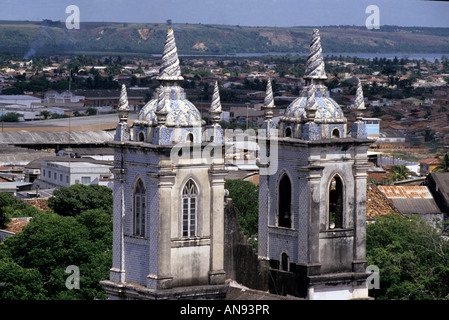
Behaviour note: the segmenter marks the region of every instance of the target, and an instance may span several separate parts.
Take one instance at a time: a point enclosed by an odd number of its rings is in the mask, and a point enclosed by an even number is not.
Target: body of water
[[[323,57],[330,56],[341,56],[345,57],[347,56],[351,57],[355,57],[367,59],[382,58],[390,59],[393,60],[396,56],[398,59],[405,58],[419,60],[425,59],[428,61],[432,62],[436,59],[441,60],[442,56],[445,56],[449,58],[449,53],[389,53],[385,54],[379,53],[323,53]],[[277,56],[283,56],[287,55],[296,56],[294,55],[303,56],[308,56],[308,53],[237,53],[235,54],[226,56],[247,57],[254,57],[270,55]]]
[[[355,57],[367,59],[381,58],[385,58],[393,60],[396,56],[399,59],[403,58],[407,58],[411,60],[420,60],[424,59],[430,62],[434,62],[436,58],[440,61],[443,56],[449,57],[449,53],[323,53],[323,57],[329,56],[333,56],[340,57],[338,56],[349,57]],[[287,53],[271,52],[269,53],[246,53],[224,54],[207,54],[203,55],[199,54],[179,54],[180,57],[248,57],[275,56],[308,56],[308,53]],[[161,54],[152,54],[152,56],[157,57],[161,57]]]

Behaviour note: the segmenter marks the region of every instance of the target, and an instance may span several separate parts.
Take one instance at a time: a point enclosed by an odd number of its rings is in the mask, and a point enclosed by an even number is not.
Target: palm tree
[[[413,171],[412,173],[405,165],[393,165],[389,174],[387,178],[388,183],[391,184],[395,181],[408,179],[409,176],[413,175]]]
[[[439,164],[433,169],[433,172],[449,172],[449,153],[446,153],[440,160]]]

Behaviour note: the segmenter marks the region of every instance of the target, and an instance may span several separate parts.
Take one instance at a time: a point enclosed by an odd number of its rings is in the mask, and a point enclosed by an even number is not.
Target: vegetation
[[[5,287],[0,288],[0,299],[83,299],[106,298],[107,296],[99,284],[100,280],[106,279],[112,262],[112,220],[110,215],[100,210],[91,210],[85,212],[77,217],[66,217],[51,213],[43,214],[32,219],[22,232],[7,238],[0,247],[0,271],[2,281],[5,281]],[[80,271],[80,290],[68,290],[66,286],[66,280],[69,275],[65,271],[67,266],[76,265]],[[16,274],[20,275],[21,279],[15,279]],[[21,281],[29,279],[30,283]]]
[[[390,173],[387,177],[388,184],[392,184],[393,182],[401,180],[405,180],[407,179],[414,174],[414,173],[409,170],[405,165],[393,165],[391,168]]]
[[[369,295],[380,300],[392,299],[411,300],[449,299],[449,242],[444,238],[445,234],[439,229],[431,227],[428,223],[421,219],[417,218],[404,217],[397,215],[386,215],[376,219],[376,222],[367,226],[367,259],[369,264],[379,266],[380,282],[380,288],[371,290]]]
[[[100,209],[112,215],[112,205],[113,203],[112,190],[105,186],[91,184],[86,186],[81,184],[76,184],[69,187],[55,190],[52,197],[48,200],[48,206],[56,213],[63,216],[73,216],[75,217],[87,210],[94,209]]]
[[[449,172],[449,153],[445,153],[444,155],[437,166],[433,169],[433,172]]]
[[[75,54],[79,52],[98,54],[147,55],[162,52],[167,28],[167,24],[143,23],[82,23],[79,32],[71,32],[65,28],[63,24],[53,24],[33,22],[16,23],[9,21],[1,22],[0,37],[2,44],[0,52],[29,57],[35,54],[39,56],[47,54]],[[224,25],[176,24],[177,48],[185,54],[230,54],[242,52],[307,52],[313,27],[293,27],[289,28],[228,26]],[[432,28],[385,26],[375,32],[367,30],[364,26],[328,26],[319,28],[325,52],[377,52],[381,53],[396,52],[449,52],[448,28]],[[384,73],[391,72],[391,68],[385,68]]]
[[[257,250],[257,245],[253,238],[257,236],[258,230],[258,199],[259,195],[258,186],[248,181],[237,179],[232,179],[230,180],[226,180],[225,187],[229,192],[229,197],[232,198],[234,206],[235,206],[238,214],[238,222],[244,233],[252,242]]]
[[[14,112],[9,112],[1,116],[0,117],[0,121],[7,122],[18,122],[19,120],[20,115],[18,113]]]
[[[55,300],[68,299],[103,299],[108,297],[98,282],[107,278],[112,261],[112,195],[110,189],[100,186],[91,186],[78,185],[58,190],[52,198],[52,207],[57,213],[51,211],[43,212],[32,212],[33,218],[29,224],[23,228],[22,232],[7,238],[0,245],[0,278],[4,286],[0,287],[0,299],[16,300],[45,299]],[[20,200],[6,194],[0,194],[0,218],[6,215],[30,215],[30,209]],[[70,274],[65,271],[67,267],[73,265],[79,268],[80,281],[79,289],[69,290],[66,286],[66,281]]]
[[[1,222],[3,216],[5,220],[9,218],[16,217],[33,217],[39,214],[39,210],[36,208],[28,204],[8,193],[4,192],[0,192],[0,220]],[[3,224],[0,223],[0,229]]]

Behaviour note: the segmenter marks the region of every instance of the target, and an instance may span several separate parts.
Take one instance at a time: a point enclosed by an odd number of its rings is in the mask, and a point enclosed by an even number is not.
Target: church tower
[[[115,150],[114,161],[113,264],[110,273],[110,279],[100,282],[112,299],[214,299],[223,297],[226,291],[224,265],[224,177],[226,176],[221,128],[218,121],[221,111],[219,99],[214,93],[214,138],[207,142],[204,124],[196,107],[186,99],[184,91],[179,84],[182,78],[173,30],[168,29],[158,80],[160,84],[153,99],[143,107],[129,134],[122,134],[130,131],[124,115],[127,109],[126,90],[122,89],[119,110],[120,116],[115,141],[110,143]]]
[[[347,133],[347,121],[340,106],[330,96],[324,82],[327,78],[322,55],[319,31],[314,29],[304,77],[306,83],[298,98],[289,105],[279,123],[279,137],[268,137],[272,145],[277,138],[278,150],[277,156],[271,155],[265,158],[269,160],[258,164],[261,169],[277,161],[277,171],[271,175],[259,175],[259,219],[258,252],[260,260],[266,264],[271,273],[270,292],[280,294],[288,294],[311,299],[342,299],[367,298],[365,238],[367,158],[367,149],[371,143],[362,132],[361,124],[354,125],[351,129],[361,133]],[[357,108],[359,121],[363,108],[359,104]]]

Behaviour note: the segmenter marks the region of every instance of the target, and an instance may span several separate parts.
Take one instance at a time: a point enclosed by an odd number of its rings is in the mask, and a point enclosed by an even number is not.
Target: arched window
[[[289,127],[288,126],[285,130],[285,137],[291,137],[292,135],[292,129]]]
[[[197,204],[198,191],[196,186],[194,182],[190,178],[185,185],[182,191],[182,237],[192,237],[197,235],[197,214],[198,202]]]
[[[341,178],[336,174],[332,179],[329,188],[328,219],[328,223],[329,229],[339,228],[343,228],[343,184]]]
[[[133,217],[134,223],[134,235],[145,237],[145,227],[146,205],[146,193],[145,188],[141,179],[140,178],[137,182],[134,193],[134,213]]]
[[[291,228],[291,183],[289,178],[287,174],[284,174],[281,179],[279,183],[278,211],[278,225],[281,227]]]
[[[331,134],[332,138],[339,138],[340,136],[340,132],[338,128],[335,128],[333,129]]]
[[[281,256],[281,270],[285,271],[289,271],[289,257],[287,253],[285,252],[283,252]]]
[[[145,140],[145,134],[143,132],[139,132],[138,137],[139,142],[144,142]]]
[[[187,134],[186,137],[186,142],[189,143],[193,143],[194,141],[194,137],[193,132],[192,134],[191,132]]]

